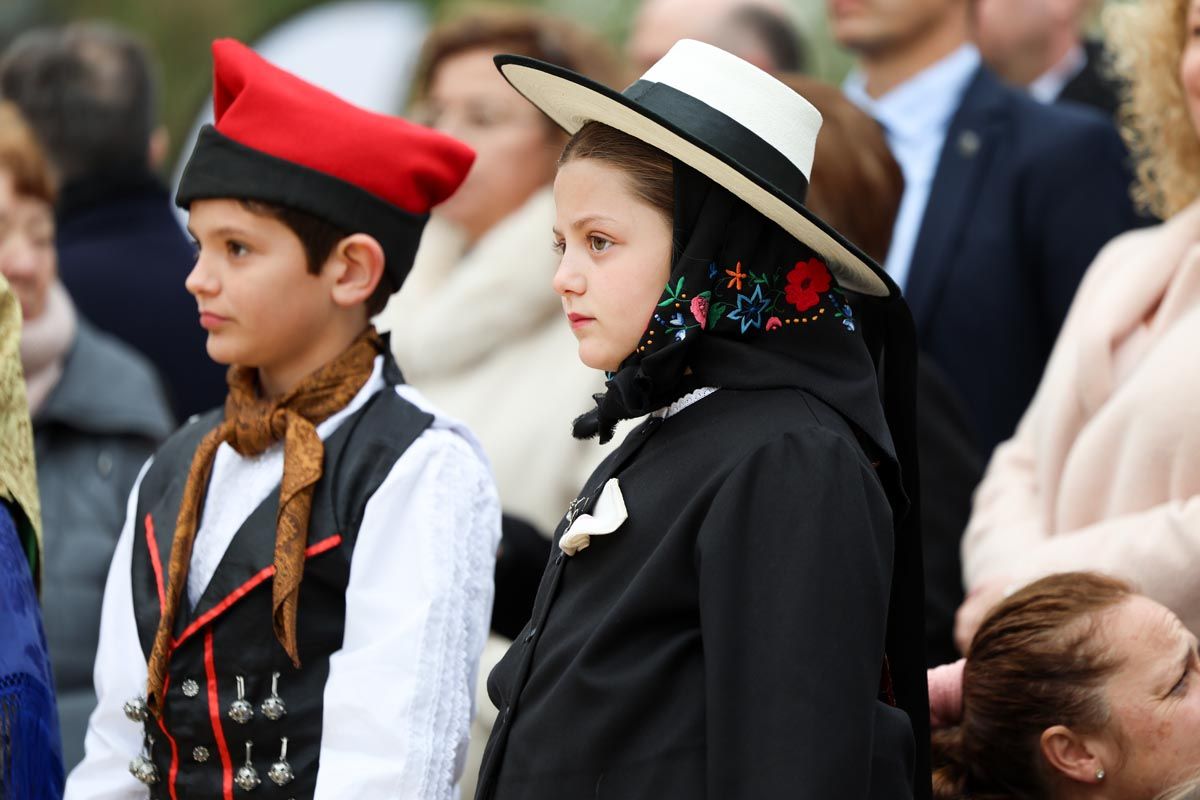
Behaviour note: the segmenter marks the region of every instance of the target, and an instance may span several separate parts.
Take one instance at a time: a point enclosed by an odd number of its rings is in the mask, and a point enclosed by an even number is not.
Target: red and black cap
[[[256,200],[300,210],[323,219],[348,232],[364,232],[379,240],[386,255],[386,276],[397,290],[409,271],[430,209],[450,196],[463,181],[475,157],[469,146],[440,133],[402,119],[361,109],[269,63],[239,41],[224,39],[213,42],[215,125],[204,125],[182,176],[175,202],[184,209],[197,199],[228,198]]]

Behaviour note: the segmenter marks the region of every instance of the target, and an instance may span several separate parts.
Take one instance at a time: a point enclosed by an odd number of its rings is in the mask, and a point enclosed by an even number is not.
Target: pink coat
[[[1013,438],[997,449],[978,492],[962,548],[965,580],[968,590],[989,578],[1002,577],[1019,585],[1050,573],[1071,570],[1096,570],[1130,580],[1144,593],[1173,609],[1192,631],[1200,630],[1200,204],[1198,200],[1162,225],[1119,236],[1099,253],[1080,287],[1037,392]]]

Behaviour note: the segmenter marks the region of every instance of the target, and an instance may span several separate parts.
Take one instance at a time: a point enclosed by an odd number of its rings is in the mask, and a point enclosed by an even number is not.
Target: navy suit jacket
[[[161,375],[177,421],[222,404],[226,392],[225,367],[210,360],[206,348],[207,333],[199,326],[196,302],[183,286],[194,262],[194,252],[173,214],[167,190],[150,176],[124,176],[71,183],[64,187],[58,209],[57,246],[61,278],[81,314],[99,328],[124,341],[147,357]]]
[[[1043,106],[981,68],[974,76],[950,125],[914,250],[905,293],[914,315],[920,346],[944,372],[965,403],[983,455],[1010,436],[1031,399],[1079,281],[1100,248],[1113,237],[1139,223],[1130,198],[1131,175],[1124,148],[1110,120],[1092,109],[1072,106]]]

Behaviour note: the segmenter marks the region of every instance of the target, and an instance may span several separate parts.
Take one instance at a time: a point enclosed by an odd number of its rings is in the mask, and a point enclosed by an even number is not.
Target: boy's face
[[[197,260],[184,285],[199,303],[200,325],[208,331],[207,352],[215,361],[285,373],[297,364],[306,364],[311,353],[320,346],[338,307],[332,300],[330,269],[315,275],[308,272],[305,252],[297,236],[281,221],[249,211],[234,199],[195,200],[190,206],[188,229],[197,245]]]

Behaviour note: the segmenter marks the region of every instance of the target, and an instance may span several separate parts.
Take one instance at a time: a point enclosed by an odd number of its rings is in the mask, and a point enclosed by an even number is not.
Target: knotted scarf
[[[257,369],[233,365],[227,373],[228,390],[224,421],[201,440],[194,455],[179,510],[169,564],[166,600],[148,663],[147,702],[156,715],[162,708],[162,691],[172,644],[172,636],[215,455],[221,443],[227,442],[242,456],[257,456],[279,441],[284,443],[284,463],[277,516],[272,593],[272,611],[274,634],[295,665],[299,668],[296,621],[299,587],[303,572],[314,486],[322,477],[324,448],[315,426],[345,407],[364,386],[372,374],[376,356],[383,352],[384,343],[372,326],[338,357],[311,374],[292,390],[277,398],[265,399],[260,396]]]

